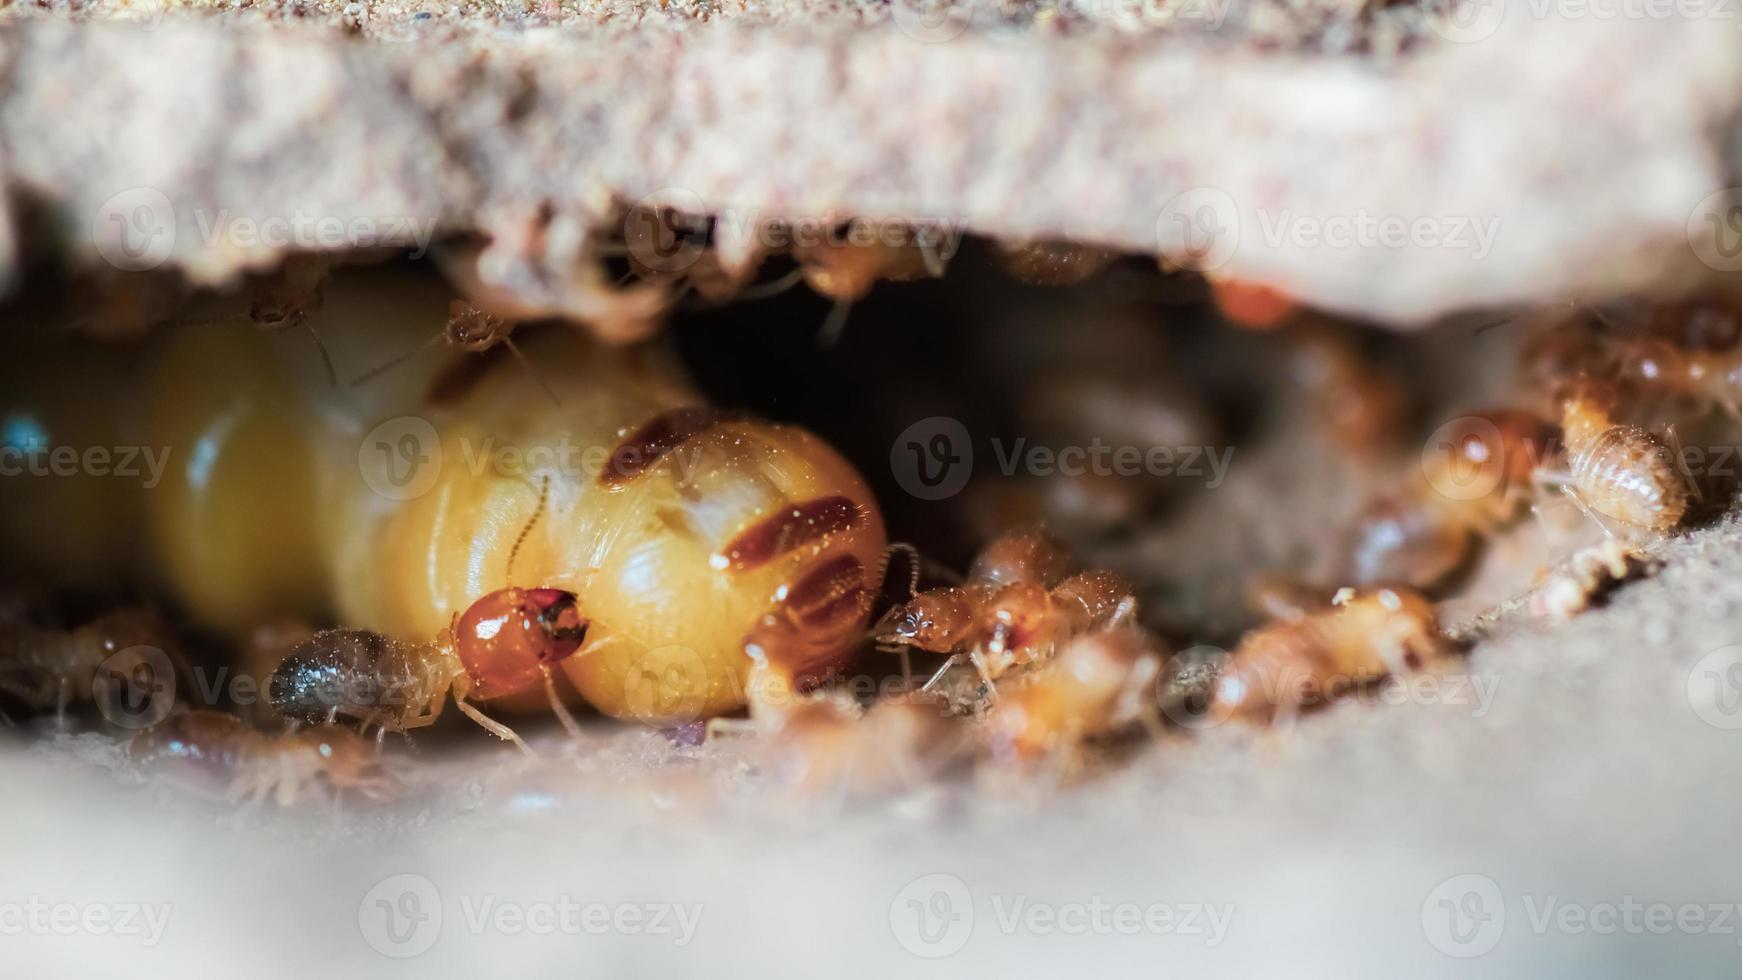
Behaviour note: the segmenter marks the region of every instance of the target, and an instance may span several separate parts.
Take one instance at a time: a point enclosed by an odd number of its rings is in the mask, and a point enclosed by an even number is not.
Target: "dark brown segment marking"
[[[721,413],[705,407],[685,407],[667,411],[655,416],[619,444],[599,475],[599,484],[610,489],[621,489],[654,465],[667,454],[694,436],[710,429],[724,419]]]
[[[478,353],[459,356],[434,377],[425,395],[426,404],[433,407],[441,407],[456,404],[465,398],[501,363],[507,358],[509,352],[504,345],[497,345]]]
[[[862,587],[854,587],[825,604],[800,613],[800,620],[805,627],[821,631],[828,631],[833,627],[858,623],[870,610],[873,599],[869,591]]]
[[[855,528],[865,517],[858,504],[846,496],[830,496],[798,503],[770,515],[741,533],[715,556],[715,566],[738,571],[759,567],[780,556],[810,543]]]
[[[788,607],[802,616],[831,604],[843,596],[863,588],[864,571],[862,563],[853,555],[842,555],[823,563],[810,570],[800,579],[786,590],[784,601]]]
[[[817,566],[786,591],[785,604],[804,627],[820,631],[838,624],[857,621],[869,609],[872,597],[865,585],[865,569],[855,556],[843,555]]]

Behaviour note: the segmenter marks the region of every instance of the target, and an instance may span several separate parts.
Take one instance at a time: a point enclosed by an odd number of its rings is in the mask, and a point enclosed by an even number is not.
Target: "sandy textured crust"
[[[607,6],[553,20],[418,18],[415,6],[359,28],[370,6],[313,7],[309,26],[257,16],[173,16],[118,23],[15,9],[0,30],[0,135],[11,214],[34,216],[20,249],[65,248],[89,263],[112,257],[129,220],[141,259],[209,283],[275,259],[275,243],[228,230],[274,218],[320,248],[372,243],[419,247],[431,237],[478,230],[497,237],[496,266],[509,286],[535,292],[575,273],[576,243],[620,205],[650,197],[736,223],[810,216],[912,218],[1002,237],[1065,235],[1151,252],[1196,246],[1219,274],[1269,281],[1331,308],[1412,323],[1453,308],[1683,284],[1713,271],[1689,243],[1713,194],[1734,183],[1742,34],[1705,19],[1555,19],[1512,5],[1490,35],[1458,44],[1431,30],[1387,57],[1225,43],[1213,32],[1048,29],[1049,21],[974,23],[940,37],[901,18],[819,13],[816,18],[646,15],[640,28]],[[1332,244],[1321,239],[1366,220],[1427,228],[1423,235]],[[528,231],[541,214],[554,216],[541,236]]]

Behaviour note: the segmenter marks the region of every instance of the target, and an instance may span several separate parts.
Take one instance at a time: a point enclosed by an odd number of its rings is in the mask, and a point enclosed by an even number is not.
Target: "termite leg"
[[[981,651],[976,646],[969,654],[970,659],[978,672],[983,684],[987,691],[989,699],[996,699],[996,686],[988,665]]]
[[[708,720],[704,728],[704,741],[711,741],[720,737],[747,737],[756,735],[762,730],[755,718],[722,718],[716,717]]]
[[[1549,524],[1544,507],[1552,498],[1552,492],[1572,486],[1572,477],[1568,473],[1540,469],[1533,472],[1531,479],[1534,501],[1530,509],[1546,541],[1566,543],[1567,537],[1565,530],[1557,530]]]
[[[950,670],[962,660],[962,654],[953,654],[947,658],[943,664],[939,667],[920,689],[922,693],[932,693],[933,688],[940,683]]]
[[[1694,477],[1691,468],[1687,462],[1686,457],[1675,426],[1673,423],[1666,427],[1666,435],[1669,447],[1673,453],[1678,471],[1683,475],[1696,500],[1703,502],[1703,493]]]
[[[880,653],[893,653],[901,659],[901,685],[902,693],[913,690],[913,654],[909,653],[907,644],[895,644],[894,649],[887,646],[881,646]]]
[[[552,672],[546,665],[543,669],[545,690],[553,711],[569,735],[578,742],[582,739],[582,732],[576,720],[563,703],[557,692]]]
[[[1127,622],[1134,614],[1136,607],[1136,598],[1131,596],[1127,596],[1121,600],[1105,624],[1108,629],[1116,628]]]
[[[1607,538],[1614,538],[1615,534],[1604,519],[1597,514],[1583,499],[1581,495],[1569,484],[1561,488],[1563,493],[1570,497],[1583,513],[1587,517],[1597,524]]]
[[[530,757],[537,758],[537,753],[515,732],[507,726],[490,718],[463,699],[455,698],[455,704],[465,715],[477,724],[498,737],[512,742]]]

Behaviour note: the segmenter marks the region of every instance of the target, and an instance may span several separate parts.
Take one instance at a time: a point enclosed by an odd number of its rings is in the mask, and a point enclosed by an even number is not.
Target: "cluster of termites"
[[[970,499],[999,526],[961,577],[937,569],[917,547],[886,542],[878,505],[853,469],[810,434],[713,410],[639,362],[611,365],[575,331],[519,331],[529,320],[570,319],[613,344],[646,337],[680,302],[738,302],[802,283],[836,303],[825,336],[876,283],[943,275],[946,258],[920,237],[900,245],[839,242],[728,247],[707,237],[680,270],[650,262],[634,227],[672,230],[669,214],[630,210],[621,236],[573,241],[535,220],[504,242],[447,244],[441,262],[463,295],[446,300],[446,320],[390,341],[379,360],[337,369],[322,343],[327,389],[369,388],[397,375],[417,410],[483,425],[608,432],[615,443],[601,471],[518,483],[461,475],[419,504],[364,506],[399,562],[327,582],[364,622],[327,629],[258,621],[245,658],[262,678],[263,708],[247,720],[190,700],[196,685],[178,684],[176,703],[132,742],[140,763],[172,770],[226,798],[291,803],[314,791],[385,801],[406,791],[388,746],[436,723],[449,705],[490,733],[539,754],[493,704],[542,705],[578,745],[589,737],[568,707],[576,700],[671,731],[762,746],[777,778],[802,789],[879,793],[925,781],[958,763],[1078,769],[1102,748],[1191,728],[1204,717],[1274,729],[1348,690],[1439,667],[1459,652],[1434,610],[1487,542],[1554,498],[1570,500],[1606,537],[1549,577],[1532,606],[1541,616],[1571,617],[1646,568],[1639,546],[1692,520],[1704,500],[1663,417],[1742,416],[1742,332],[1721,307],[1695,305],[1563,315],[1520,343],[1530,396],[1464,412],[1416,467],[1385,472],[1414,410],[1401,380],[1373,366],[1348,328],[1306,317],[1281,293],[1244,283],[1211,282],[1210,295],[1226,320],[1275,335],[1316,425],[1382,483],[1309,574],[1254,574],[1249,600],[1265,619],[1212,663],[1178,661],[1125,575],[1080,565],[1052,531],[1105,535],[1139,520],[1156,501],[1125,479],[977,487]],[[186,671],[176,631],[154,614],[130,608],[80,624],[47,626],[0,605],[0,692],[6,704],[57,717],[105,695],[98,683],[124,650],[160,650],[155,668]],[[1073,440],[1072,426],[1129,427],[1131,443],[1203,440],[1210,423],[1158,394],[1154,383],[1060,370],[1033,382],[1029,411]],[[265,328],[316,331],[328,303],[327,262],[309,259],[251,283],[247,319]],[[1045,287],[1083,284],[1122,260],[1112,249],[1036,240],[995,246],[994,262],[1015,279]],[[693,633],[655,641],[669,611],[645,600],[648,566],[672,577],[650,587],[672,595],[706,596]],[[560,257],[587,269],[541,291],[502,255]],[[854,659],[896,683],[870,699],[832,683]],[[329,407],[308,408],[310,431],[361,429]],[[457,532],[453,515],[489,513],[491,527]],[[181,604],[227,628],[236,624],[184,595]],[[637,678],[648,679],[655,708],[636,700]],[[760,270],[778,259],[793,269],[766,279]],[[1164,695],[1186,687],[1188,709]]]

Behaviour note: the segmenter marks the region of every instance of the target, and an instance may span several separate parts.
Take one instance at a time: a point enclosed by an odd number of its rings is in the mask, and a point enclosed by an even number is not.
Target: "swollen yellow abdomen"
[[[143,561],[174,596],[208,626],[237,635],[279,615],[309,615],[322,609],[326,592],[314,522],[316,465],[300,400],[263,340],[230,323],[170,330],[149,363],[142,394],[141,437],[146,445],[167,448],[169,462],[160,485],[144,492],[145,537]]]
[[[843,458],[807,432],[713,413],[653,353],[602,349],[562,327],[516,334],[536,380],[500,348],[479,355],[423,346],[444,326],[447,291],[438,284],[391,273],[336,279],[314,324],[344,379],[416,350],[400,365],[362,386],[329,383],[309,334],[294,329],[271,337],[242,322],[164,329],[146,360],[139,412],[143,442],[169,447],[172,462],[161,485],[138,498],[144,519],[143,563],[195,620],[235,636],[281,614],[313,615],[407,639],[427,642],[481,595],[511,585],[574,591],[591,626],[582,650],[563,662],[569,680],[602,711],[652,722],[688,721],[738,708],[747,698],[748,639],[787,675],[825,672],[851,648],[863,627],[886,536],[869,489]],[[544,493],[544,509],[509,570],[509,556]],[[128,565],[119,533],[94,546],[114,550],[117,569]]]

